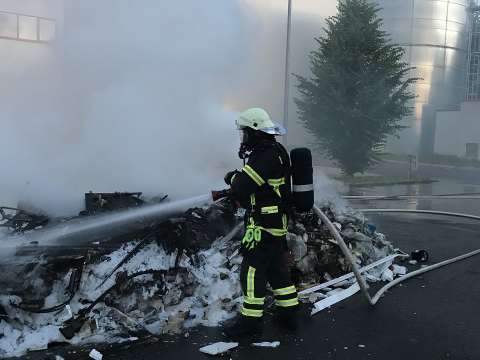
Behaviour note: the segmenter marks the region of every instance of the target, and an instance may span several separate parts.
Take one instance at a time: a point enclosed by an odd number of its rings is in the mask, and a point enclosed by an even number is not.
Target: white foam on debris
[[[47,349],[49,343],[59,339],[62,337],[57,326],[51,325],[41,326],[37,328],[24,328],[20,331],[9,324],[2,320],[0,323],[0,334],[4,334],[0,339],[0,355],[18,356],[29,351],[42,350]]]
[[[236,342],[216,342],[218,343],[211,344],[203,347],[199,349],[200,352],[211,355],[216,355],[224,353],[234,348],[238,347],[239,344]]]
[[[85,325],[71,340],[66,340],[59,331],[65,320],[86,306],[81,303],[80,299],[93,301],[115,283],[115,275],[99,287],[104,278],[134,247],[139,241],[128,243],[110,254],[107,259],[97,264],[87,265],[83,273],[81,287],[66,309],[57,313],[41,314],[31,314],[18,310],[10,318],[15,318],[15,325],[0,320],[0,357],[11,356],[20,356],[31,350],[46,349],[49,343],[59,341],[74,344],[117,342],[125,340],[121,335],[125,333],[125,324],[132,326],[137,325],[155,334],[176,333],[188,328],[200,325],[209,326],[216,326],[234,316],[241,301],[241,290],[238,278],[238,269],[227,269],[228,259],[227,248],[222,239],[217,239],[209,250],[200,251],[197,255],[198,263],[194,263],[187,257],[182,258],[179,265],[194,277],[195,285],[193,294],[181,298],[178,303],[171,305],[155,305],[157,285],[144,286],[141,292],[135,292],[121,300],[124,307],[142,302],[157,306],[155,315],[149,317],[149,322],[145,323],[143,318],[145,314],[140,311],[129,312],[127,317],[100,302],[90,315],[94,326]],[[129,274],[146,270],[169,270],[175,266],[176,253],[169,254],[159,245],[152,243],[144,248],[117,271],[125,271]],[[65,301],[64,290],[68,284],[70,274],[66,275],[54,284],[52,293],[46,298],[46,305],[51,306]],[[144,275],[135,281],[145,281],[153,279],[151,275]],[[0,297],[0,303],[6,303],[14,299],[13,297]],[[174,294],[177,290],[174,285],[168,292]],[[11,307],[6,307],[7,311],[13,311]]]

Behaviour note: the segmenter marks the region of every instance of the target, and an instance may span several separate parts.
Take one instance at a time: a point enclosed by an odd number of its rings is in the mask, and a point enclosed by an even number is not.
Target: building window
[[[41,18],[43,19],[39,19],[39,40],[41,41],[45,41],[47,42],[52,41],[55,39],[56,29],[56,25],[55,21],[49,19],[45,19]]]
[[[50,42],[54,40],[56,36],[56,22],[52,19],[14,13],[0,11],[0,38],[23,41],[40,42]]]
[[[17,36],[17,16],[13,14],[7,13],[1,13],[0,11],[0,35],[1,37],[12,38],[16,38]]]
[[[18,16],[18,35],[19,39],[26,40],[30,40],[34,41],[38,39],[37,36],[37,18],[29,16]]]

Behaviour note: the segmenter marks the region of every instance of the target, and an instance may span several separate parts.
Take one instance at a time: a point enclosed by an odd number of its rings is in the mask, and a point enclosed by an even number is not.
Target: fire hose
[[[353,272],[356,278],[362,293],[370,305],[374,306],[385,292],[394,286],[406,280],[419,275],[439,268],[471,257],[480,253],[480,249],[475,250],[467,253],[423,268],[412,272],[406,275],[396,279],[383,287],[372,297],[370,295],[368,291],[368,286],[364,278],[362,277],[358,267],[353,258],[353,257],[338,230],[324,213],[314,204],[313,210],[320,218],[323,221],[338,243],[346,259],[352,267]],[[448,212],[424,210],[389,209],[388,209],[360,209],[361,212],[378,212],[413,213],[418,213],[459,217],[476,220],[480,220],[480,217],[474,215]]]
[[[459,199],[476,200],[480,199],[480,193],[474,192],[476,193],[456,193],[446,194],[424,195],[347,195],[343,196],[343,199],[357,201],[369,201],[392,200],[396,201],[401,200],[410,200],[414,199],[423,200],[429,199],[446,200]]]

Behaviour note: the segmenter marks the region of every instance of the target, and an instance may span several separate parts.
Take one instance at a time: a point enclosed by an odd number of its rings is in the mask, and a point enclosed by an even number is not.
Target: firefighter
[[[260,334],[262,329],[262,319],[267,281],[273,292],[279,320],[290,329],[296,329],[296,311],[298,307],[298,298],[296,289],[291,280],[290,273],[287,263],[287,244],[286,239],[288,218],[291,207],[290,159],[288,153],[282,145],[275,140],[275,136],[286,134],[284,129],[272,122],[268,113],[260,108],[252,108],[241,113],[236,123],[241,135],[241,143],[239,156],[246,163],[241,171],[235,170],[228,173],[225,177],[225,181],[230,187],[231,196],[245,209],[245,232],[241,245],[243,260],[241,267],[240,279],[243,292],[243,305],[236,324],[226,330],[227,335],[234,337]]]

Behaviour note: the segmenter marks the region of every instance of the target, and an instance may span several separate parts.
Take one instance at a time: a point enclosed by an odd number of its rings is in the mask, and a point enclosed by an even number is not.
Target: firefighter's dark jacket
[[[232,178],[231,187],[233,196],[246,210],[247,226],[258,228],[269,233],[274,236],[284,236],[287,232],[287,217],[289,210],[291,194],[290,173],[290,160],[287,152],[281,144],[271,140],[265,140],[256,145],[249,156],[247,164]]]

